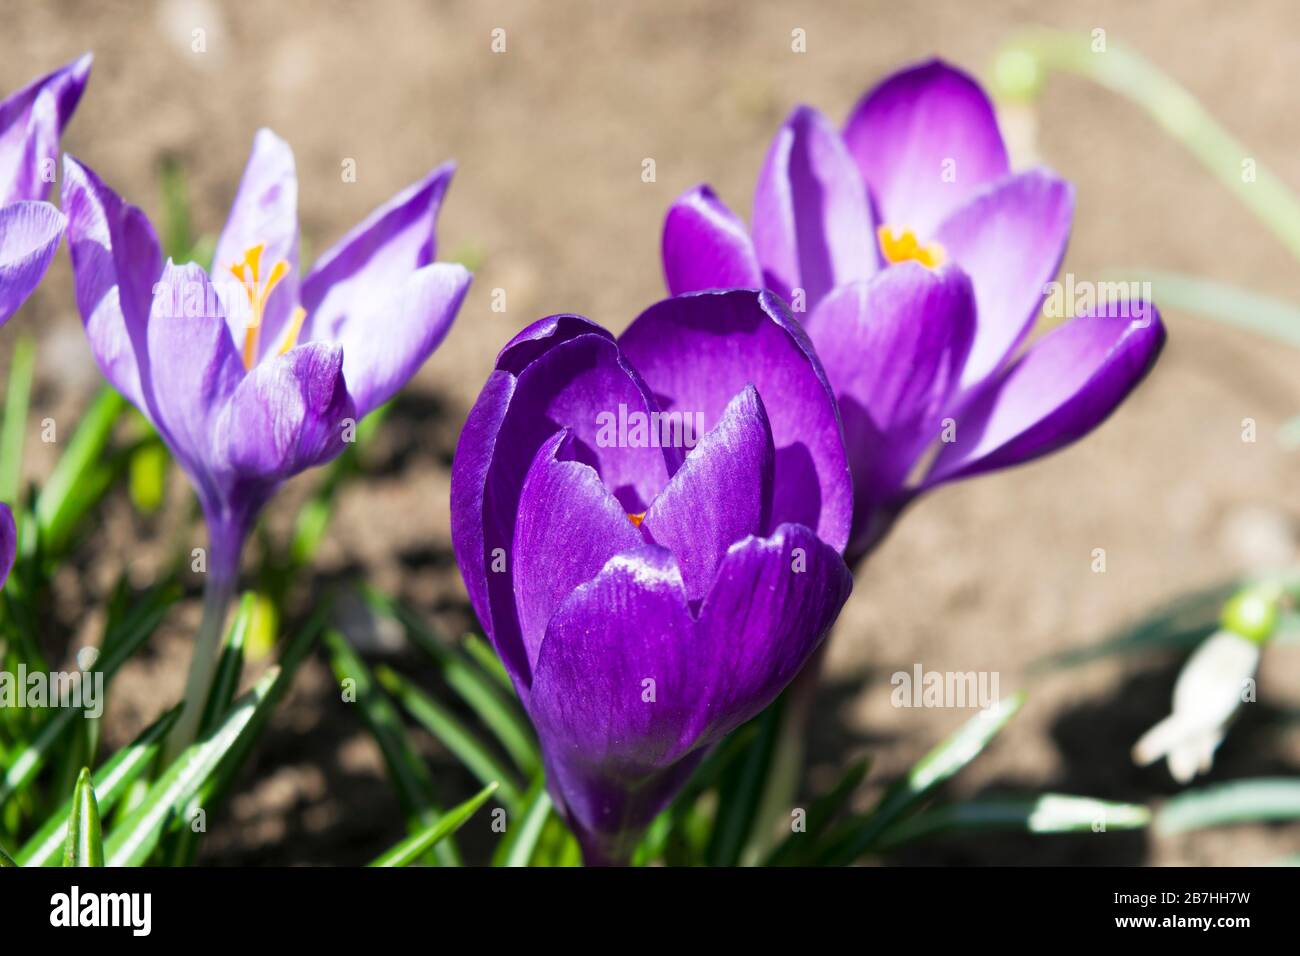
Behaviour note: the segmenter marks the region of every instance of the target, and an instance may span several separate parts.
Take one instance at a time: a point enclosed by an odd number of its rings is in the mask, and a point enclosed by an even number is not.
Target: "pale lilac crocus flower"
[[[205,608],[183,712],[172,738],[183,744],[193,734],[219,648],[221,621],[236,584],[241,547],[260,510],[286,479],[342,453],[359,420],[398,392],[447,334],[472,278],[461,265],[435,262],[435,221],[455,167],[444,164],[388,201],[320,257],[300,281],[298,257],[297,181],[291,148],[267,129],[258,132],[247,168],[216,250],[212,274],[195,264],[164,263],[154,229],[140,209],[127,205],[88,168],[70,157],[65,160],[64,195],[77,298],[93,353],[107,379],[150,420],[194,484],[209,530]]]
[[[45,200],[56,176],[59,139],[86,86],[92,60],[88,54],[40,78],[0,101],[0,325],[6,322],[27,299],[43,277],[61,241],[66,223],[62,212]]]
[[[93,58],[88,54],[32,82],[0,101],[0,325],[6,323],[36,288],[46,272],[64,234],[66,219],[55,206],[45,201],[55,177],[60,136],[84,92]],[[16,556],[17,538],[15,521],[10,507],[0,502],[0,587],[6,581]]]

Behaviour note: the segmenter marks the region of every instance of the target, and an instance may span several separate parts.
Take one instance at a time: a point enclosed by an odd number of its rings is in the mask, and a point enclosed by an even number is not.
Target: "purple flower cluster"
[[[779,130],[759,176],[749,228],[705,185],[679,197],[667,214],[661,247],[670,298],[647,309],[618,337],[579,315],[557,315],[535,322],[505,345],[462,431],[452,470],[453,546],[472,604],[538,733],[551,794],[593,863],[621,863],[711,746],[772,703],[815,653],[852,589],[851,571],[917,496],[944,483],[1034,459],[1075,441],[1102,423],[1151,369],[1165,338],[1159,315],[1149,302],[1106,303],[1035,338],[1030,335],[1063,257],[1072,222],[1073,189],[1049,170],[1013,172],[988,99],[968,75],[936,61],[898,72],[867,93],[838,132],[815,110],[800,106]],[[259,133],[210,269],[165,260],[151,222],[75,158],[63,158],[63,213],[43,201],[55,174],[59,135],[87,83],[89,56],[39,80],[0,103],[0,324],[39,283],[66,229],[84,330],[103,375],[150,421],[194,484],[211,536],[209,604],[178,734],[191,734],[244,541],[260,510],[287,478],[341,454],[359,420],[399,391],[446,336],[471,283],[465,268],[436,261],[436,220],[454,168],[445,164],[390,199],[300,275],[297,179],[291,148],[268,130]],[[0,505],[0,583],[9,572],[17,543],[13,514]]]

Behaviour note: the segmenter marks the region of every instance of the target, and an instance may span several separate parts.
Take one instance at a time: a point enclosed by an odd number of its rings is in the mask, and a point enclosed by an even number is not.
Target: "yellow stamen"
[[[243,359],[246,369],[251,369],[258,359],[260,332],[266,304],[272,292],[288,273],[289,267],[286,261],[280,260],[273,265],[263,284],[261,280],[261,259],[266,247],[263,242],[246,249],[243,259],[229,266],[229,271],[241,282],[248,297],[251,313],[245,332]],[[292,335],[295,342],[303,321],[295,316],[296,325],[292,328]]]
[[[636,513],[637,514],[630,513],[626,514],[628,518],[635,527],[640,527],[645,517],[646,512]]]
[[[279,349],[279,354],[283,355],[295,347],[307,314],[305,308],[298,306],[294,310],[289,323],[284,340]]]
[[[898,263],[910,260],[914,260],[929,268],[936,268],[944,262],[947,254],[941,244],[933,242],[922,245],[913,231],[905,229],[896,237],[891,226],[881,224],[876,231],[882,253],[888,263]]]

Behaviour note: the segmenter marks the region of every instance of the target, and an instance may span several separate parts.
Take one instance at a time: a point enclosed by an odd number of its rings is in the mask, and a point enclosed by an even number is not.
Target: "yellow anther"
[[[937,241],[922,245],[913,231],[905,229],[897,236],[889,225],[880,225],[877,230],[877,234],[881,251],[887,262],[896,263],[912,260],[917,261],[928,268],[936,268],[944,262],[946,255],[944,248]]]
[[[307,314],[303,307],[297,306],[293,312],[283,341],[278,353],[282,355],[295,347]]]
[[[266,304],[272,292],[288,273],[289,264],[281,259],[273,265],[263,284],[261,277],[261,259],[266,247],[263,242],[246,249],[242,259],[230,265],[229,270],[242,284],[249,301],[251,314],[246,328],[243,352],[243,361],[247,370],[257,362],[261,327]],[[295,341],[303,320],[295,315],[296,324],[292,333]]]

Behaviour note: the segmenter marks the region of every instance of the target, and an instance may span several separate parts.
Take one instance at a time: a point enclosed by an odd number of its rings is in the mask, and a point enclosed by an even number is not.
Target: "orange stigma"
[[[261,259],[266,246],[263,242],[246,249],[243,259],[229,266],[230,272],[241,282],[248,297],[251,313],[246,329],[243,351],[243,361],[245,368],[250,370],[257,361],[261,328],[266,303],[272,292],[289,271],[289,264],[283,260],[277,261],[271,268],[263,283],[261,276]],[[290,329],[290,347],[300,331],[303,319],[295,312]]]
[[[630,513],[626,514],[630,522],[635,526],[639,528],[645,518],[646,512],[636,513],[637,514]]]
[[[897,237],[889,225],[878,226],[877,235],[881,251],[886,260],[891,264],[914,260],[929,268],[936,268],[944,262],[947,254],[940,243],[932,242],[922,245],[913,230],[903,229]]]

